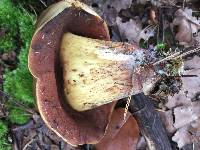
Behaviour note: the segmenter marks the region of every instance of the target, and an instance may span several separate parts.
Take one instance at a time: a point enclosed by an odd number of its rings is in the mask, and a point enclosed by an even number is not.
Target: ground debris
[[[131,19],[127,22],[123,22],[121,18],[117,16],[116,21],[121,37],[125,40],[124,41],[136,42],[135,43],[139,44],[140,40],[142,39],[146,41],[151,37],[154,36],[155,31],[156,27],[157,26],[152,26],[142,29],[142,23],[140,19],[139,18]],[[127,30],[128,29],[130,30]]]
[[[188,144],[193,144],[195,146],[195,150],[198,150],[200,147],[199,143],[200,139],[200,125],[199,120],[197,121],[195,121],[190,124],[183,127],[177,130],[177,131],[172,138],[173,141],[177,142],[179,148],[183,148],[182,147],[187,145]]]
[[[132,0],[122,0],[124,1],[118,0],[107,0],[107,3],[109,3],[111,7],[115,8],[117,11],[118,12],[119,12],[123,9],[126,9],[130,7],[132,3]]]
[[[89,5],[105,20],[108,25],[112,40],[135,43],[143,48],[153,51],[155,53],[155,57],[162,59],[171,54],[184,47],[192,46],[194,47],[200,45],[200,18],[199,8],[200,4],[198,0],[99,0],[80,0]],[[189,149],[200,150],[200,103],[200,58],[198,53],[195,56],[184,62],[184,72],[178,76],[183,83],[181,90],[173,95],[170,95],[165,98],[166,103],[162,106],[163,110],[157,106],[162,121],[166,128],[171,144],[177,143],[176,149],[191,150]],[[55,150],[59,149],[66,150],[79,150],[84,149],[91,150],[92,146],[90,145],[74,147],[66,143],[50,130],[44,123],[38,114],[36,113],[28,123],[20,126],[13,125],[11,130],[13,147],[14,150],[23,149],[29,150],[36,149],[50,149]],[[11,70],[17,67],[18,59],[18,51],[13,50],[13,51],[6,53],[0,53],[0,86],[3,82],[3,72],[5,72],[5,68]],[[35,8],[37,15],[46,7],[53,3],[60,1],[61,0],[39,0],[38,3],[41,7]],[[8,113],[4,106],[4,102],[0,100],[0,119],[5,119]],[[147,144],[142,137],[142,141],[136,146],[146,149]],[[168,47],[159,49],[162,54],[166,54],[158,56],[158,47],[166,44]],[[0,39],[4,36],[7,31],[3,29],[0,33]],[[166,90],[170,88],[165,82],[162,87]],[[118,140],[111,140],[111,142],[106,144],[113,147],[112,143],[114,143]],[[28,1],[25,9],[33,7],[28,5]],[[190,76],[191,77],[181,77],[180,75]],[[169,61],[165,62],[171,67]],[[14,2],[19,3],[19,1],[17,0]],[[113,132],[117,131],[116,127]],[[124,146],[127,148],[128,144]],[[118,142],[123,142],[123,140]]]
[[[196,41],[199,40],[199,34],[200,24],[200,20],[197,20],[197,18],[192,16],[192,9],[190,9],[186,7],[185,9],[178,9],[175,13],[175,17],[171,25],[172,29],[175,33],[176,35],[175,37],[178,42],[179,40],[179,43],[180,45],[189,46],[193,45],[200,42],[200,41]],[[175,27],[177,27],[177,31],[175,31]]]
[[[63,143],[63,140],[59,137],[52,131],[46,126],[38,114],[34,114],[32,119],[26,124],[19,126],[13,126],[12,128],[13,142],[16,148],[16,150],[21,149],[27,150],[38,149],[52,149],[59,150],[57,149],[68,150],[79,150],[82,148],[78,147],[77,148],[72,146],[71,146],[66,143]]]
[[[124,110],[123,108],[119,108],[115,110],[111,120],[111,122],[108,127],[108,130],[105,136],[99,143],[95,145],[96,150],[109,150],[124,149],[122,150],[136,149],[137,144],[139,136],[139,129],[136,120],[132,117],[130,113],[127,114],[126,119],[125,121],[123,118]]]
[[[193,77],[182,77],[183,84],[181,89],[178,93],[173,96],[168,96],[168,101],[165,106],[170,110],[162,112],[160,113],[163,113],[163,120],[167,130],[170,133],[174,133],[174,134],[171,139],[177,143],[179,148],[181,148],[187,145],[188,144],[195,144],[197,148],[197,144],[200,140],[200,108],[200,102],[198,98],[197,100],[197,95],[200,91],[199,86],[200,88],[200,80],[199,76],[200,72],[199,65],[195,64],[199,61],[199,56],[195,56],[191,59],[187,60],[184,64],[185,64],[184,68],[187,70],[183,71],[184,75],[197,75]],[[172,111],[172,114],[168,113]],[[169,124],[170,121],[170,126]]]
[[[176,107],[174,110],[175,120],[174,127],[177,128],[177,129],[182,127],[198,119],[199,117],[200,119],[200,102],[193,102],[189,105],[187,105]]]

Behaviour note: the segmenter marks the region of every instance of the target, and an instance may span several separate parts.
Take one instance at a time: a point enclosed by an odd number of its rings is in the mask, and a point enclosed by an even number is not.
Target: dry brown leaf
[[[175,17],[171,25],[173,31],[175,27],[178,27],[178,30],[175,37],[176,40],[180,42],[178,43],[185,46],[189,46],[194,44],[196,40],[195,41],[196,37],[194,37],[195,32],[197,35],[199,28],[200,30],[200,24],[198,20],[194,17],[192,15],[192,10],[187,8],[183,9],[185,10],[179,9],[175,12]]]
[[[129,41],[134,41],[138,43],[139,43],[139,35],[142,30],[142,25],[140,20],[136,20],[138,21],[131,19],[127,22],[125,22],[123,23],[121,18],[119,17],[117,17],[116,20],[117,25],[121,36],[123,39],[127,39]]]
[[[191,22],[197,25],[198,27],[200,25],[199,22],[196,17],[193,17],[192,14],[193,10],[186,7],[184,10],[180,9],[178,9],[175,13],[175,17],[186,17],[184,18]]]
[[[181,148],[186,145],[192,143],[198,147],[197,149],[199,149],[200,133],[200,120],[195,120],[197,121],[194,121],[190,124],[179,129],[178,130],[171,139],[177,143],[179,148]]]
[[[192,59],[185,62],[184,63],[184,68],[188,70],[191,69],[200,69],[200,57],[195,55]]]
[[[117,12],[120,12],[120,10],[129,8],[131,6],[132,2],[132,0],[122,0],[124,1],[120,0],[108,0],[107,3],[107,4],[111,4],[109,5],[111,6],[117,10]]]
[[[200,102],[193,102],[189,105],[186,105],[178,107],[177,106],[174,110],[175,120],[174,127],[177,129],[182,127],[200,118]]]
[[[147,2],[151,2],[152,5],[159,7],[165,5],[175,5],[176,4],[176,0],[137,0],[138,3],[142,4],[146,4]]]
[[[136,121],[128,112],[127,120],[125,124],[123,120],[124,109],[120,108],[120,109],[115,110],[111,119],[111,123],[109,124],[108,129],[105,136],[99,143],[95,145],[96,150],[131,150],[136,149],[137,141],[138,143],[139,133],[139,129]]]
[[[106,7],[103,12],[103,17],[108,25],[111,26],[115,25],[116,21],[116,18],[118,14],[116,10],[117,9],[111,8],[107,9],[109,8]]]
[[[173,141],[177,143],[179,148],[181,148],[186,145],[192,143],[191,141],[191,139],[192,141],[191,136],[188,130],[189,128],[189,126],[184,126],[186,127],[181,128],[176,132],[172,138]]]
[[[156,27],[152,27],[144,29],[142,29],[142,24],[140,19],[134,19],[136,20],[131,19],[127,22],[122,22],[122,19],[119,17],[116,18],[116,23],[118,27],[120,34],[123,39],[126,39],[131,42],[136,42],[138,44],[141,39],[147,40],[154,35],[154,31]]]

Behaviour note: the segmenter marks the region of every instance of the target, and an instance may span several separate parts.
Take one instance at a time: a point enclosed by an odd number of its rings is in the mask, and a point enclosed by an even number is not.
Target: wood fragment
[[[137,121],[138,124],[142,135],[144,136],[147,143],[149,149],[152,150],[172,150],[172,148],[168,138],[165,130],[161,121],[161,119],[158,113],[156,112],[154,107],[151,101],[148,97],[143,94],[145,93],[140,93],[132,96],[132,100],[130,103],[129,110],[133,116],[134,116]]]

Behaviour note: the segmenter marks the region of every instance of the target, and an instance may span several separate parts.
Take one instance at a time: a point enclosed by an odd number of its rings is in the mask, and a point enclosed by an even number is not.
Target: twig
[[[159,24],[157,36],[157,43],[165,41],[164,40],[164,19],[163,10],[161,7],[159,10]]]
[[[26,143],[26,144],[23,148],[22,150],[27,150],[28,146],[30,146],[31,143],[35,141],[35,137],[38,135],[35,135],[30,141]]]
[[[46,3],[42,0],[38,0],[46,7],[47,7]]]
[[[24,12],[25,13],[28,15],[33,22],[35,22],[37,21],[33,19],[33,18],[24,7],[20,4],[19,5],[20,7]]]
[[[143,32],[147,31],[145,32],[149,32],[153,33],[156,29],[158,26],[159,25],[149,25],[143,29],[139,34],[139,37]],[[151,35],[152,34],[148,34],[148,37],[146,38],[144,42],[148,42],[147,41]]]
[[[184,52],[179,51],[181,52],[177,52],[169,56],[154,63],[153,64],[154,66],[163,62],[170,60],[174,60],[179,58],[183,58],[183,57],[193,53],[199,52],[200,51],[200,47],[197,47],[197,48]]]
[[[186,0],[183,0],[183,7],[182,5],[183,9],[185,9],[185,6]]]
[[[36,18],[34,22],[35,25],[37,20],[38,20],[38,16],[35,9],[34,9],[32,5],[29,5],[29,6],[33,11],[35,15],[35,19]]]

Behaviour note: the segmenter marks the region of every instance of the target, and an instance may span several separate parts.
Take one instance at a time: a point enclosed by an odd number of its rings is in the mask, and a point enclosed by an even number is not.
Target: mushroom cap
[[[36,93],[37,105],[42,118],[49,128],[51,129],[65,141],[72,145],[93,144],[97,143],[104,135],[106,129],[115,103],[104,105],[94,109],[82,112],[78,112],[72,109],[67,103],[65,99],[63,87],[63,83],[62,70],[59,59],[59,55],[61,40],[64,33],[69,32],[86,37],[107,40],[109,40],[109,32],[106,24],[97,14],[84,4],[74,0],[69,0],[56,3],[43,12],[37,23],[36,28],[31,44],[29,54],[29,67],[30,71],[36,80]]]

